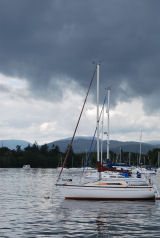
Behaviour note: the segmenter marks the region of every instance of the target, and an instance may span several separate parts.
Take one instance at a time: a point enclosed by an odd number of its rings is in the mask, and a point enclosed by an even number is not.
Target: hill
[[[116,153],[119,153],[120,151],[120,147],[123,151],[128,152],[132,152],[139,153],[140,150],[140,146],[139,142],[130,141],[124,142],[115,140],[111,140],[110,143],[110,150]],[[87,152],[89,149],[92,139],[91,137],[76,137],[74,140],[73,145],[74,146],[72,146],[75,153],[78,153]],[[61,152],[65,152],[70,142],[71,138],[66,138],[68,139],[64,139],[52,142],[48,144],[50,150],[53,145],[58,146]],[[150,150],[152,150],[155,148],[160,148],[160,145],[151,144],[147,143],[142,143],[141,149],[142,147],[142,153],[145,154]],[[96,152],[96,141],[94,141],[92,149],[92,151]],[[106,149],[107,145],[106,146],[106,141],[103,141],[103,150],[105,153]]]
[[[8,147],[10,149],[16,149],[17,144],[18,145],[22,147],[20,148],[23,149],[29,145],[27,144],[33,145],[29,142],[24,140],[15,140],[9,139],[11,140],[0,140],[0,147]]]

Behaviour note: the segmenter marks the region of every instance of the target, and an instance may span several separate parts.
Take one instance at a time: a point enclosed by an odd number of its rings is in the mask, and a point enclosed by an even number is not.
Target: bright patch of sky
[[[0,95],[0,113],[1,117],[0,122],[0,140],[11,139],[21,139],[26,140],[32,143],[36,141],[38,144],[42,144],[65,138],[71,137],[77,122],[85,94],[80,91],[73,90],[73,85],[64,87],[62,101],[52,102],[33,97],[25,80],[21,79],[8,77],[0,73],[0,85],[3,85]],[[127,102],[122,103],[118,103],[116,107],[110,110],[110,139],[126,141],[139,141],[140,135],[140,130],[142,129],[142,141],[155,140],[159,140],[160,128],[159,120],[160,114],[146,115],[143,109],[143,104],[140,97]],[[89,97],[89,100],[86,106],[77,132],[77,136],[93,136],[96,125],[96,106],[91,99],[93,97]],[[105,116],[104,127],[106,127],[107,123],[106,114]],[[3,90],[3,88],[7,88],[9,90]],[[111,101],[112,99],[112,91],[111,93]]]
[[[10,87],[13,89],[23,89],[24,87],[24,90],[27,86],[27,82],[26,81],[19,78],[9,77],[4,75],[0,73],[0,84],[5,86]]]

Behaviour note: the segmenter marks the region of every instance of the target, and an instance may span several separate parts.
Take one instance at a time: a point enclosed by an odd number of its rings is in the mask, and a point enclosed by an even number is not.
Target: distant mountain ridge
[[[152,141],[148,141],[147,143],[154,145],[160,145],[160,141],[158,140],[154,140]]]
[[[29,145],[27,144],[31,145],[33,144],[29,142],[24,140],[19,140],[11,139],[9,140],[0,140],[0,147],[8,147],[8,148],[13,150],[14,148],[15,150],[17,145],[21,146],[21,149],[23,149]]]
[[[140,145],[139,142],[129,141],[124,142],[115,140],[110,140],[110,150],[118,154],[120,153],[120,148],[125,152],[132,152],[139,153],[140,149]],[[75,137],[74,141],[73,142],[73,146],[72,146],[75,153],[87,153],[91,145],[92,137],[85,137],[81,136],[79,137]],[[29,145],[33,145],[29,142],[24,140],[15,140],[9,139],[11,140],[0,140],[0,147],[7,147],[10,149],[16,149],[16,145],[20,145],[22,150]],[[50,150],[52,148],[53,144],[59,147],[60,151],[64,153],[67,149],[67,147],[69,144],[71,140],[71,138],[65,138],[67,139],[58,140],[47,144]],[[142,143],[142,154],[146,154],[149,150],[152,150],[156,148],[160,148],[160,143],[156,145],[156,142],[158,143],[159,141],[153,141],[146,143]],[[92,147],[92,152],[96,152],[96,137]],[[107,144],[106,146],[106,141],[103,141],[103,151],[106,152]]]
[[[140,145],[139,142],[129,141],[124,142],[115,140],[110,140],[110,150],[116,153],[120,153],[120,149],[126,152],[132,152],[139,153],[140,149]],[[73,145],[72,147],[75,153],[79,153],[88,152],[92,139],[91,137],[75,137],[74,142],[73,140]],[[52,142],[47,144],[50,150],[52,148],[53,144],[56,146],[58,146],[61,152],[65,152],[71,140],[71,138],[66,138],[68,139],[64,139]],[[142,143],[141,146],[142,150],[142,154],[146,154],[149,150],[152,150],[156,148],[160,148],[160,144],[154,144],[146,143]],[[106,146],[106,141],[103,141],[103,151],[106,152],[107,144]],[[96,150],[96,141],[94,141],[92,149],[93,152],[97,151]]]

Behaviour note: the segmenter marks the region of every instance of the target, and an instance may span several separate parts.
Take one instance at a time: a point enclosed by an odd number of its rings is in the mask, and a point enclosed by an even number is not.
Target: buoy
[[[50,199],[50,197],[48,196],[44,196],[45,199]]]

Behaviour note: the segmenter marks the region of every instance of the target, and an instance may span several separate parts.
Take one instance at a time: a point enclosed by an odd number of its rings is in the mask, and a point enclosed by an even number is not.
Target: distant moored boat
[[[30,164],[25,164],[27,165],[23,165],[23,169],[30,169],[31,168]]]

